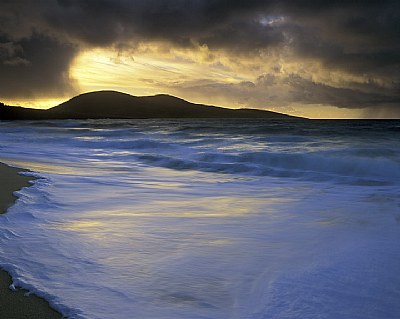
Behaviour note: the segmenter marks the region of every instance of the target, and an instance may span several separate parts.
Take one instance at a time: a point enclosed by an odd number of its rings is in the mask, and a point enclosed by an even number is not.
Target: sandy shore
[[[46,300],[33,295],[25,296],[26,291],[19,289],[15,291],[10,290],[9,287],[12,282],[10,277],[7,272],[0,270],[0,319],[42,319],[55,318],[59,319],[63,316],[51,308]],[[22,170],[9,167],[0,163],[0,180],[1,184],[0,191],[0,213],[4,213],[9,206],[12,205],[16,198],[12,195],[13,192],[30,185],[29,182],[32,178],[17,174]]]

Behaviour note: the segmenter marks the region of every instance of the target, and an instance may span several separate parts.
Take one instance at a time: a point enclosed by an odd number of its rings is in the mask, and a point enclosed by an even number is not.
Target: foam
[[[239,125],[237,121],[219,124],[199,121],[77,121],[9,123],[0,126],[2,159],[38,171],[29,175],[37,177],[32,187],[23,189],[16,204],[0,219],[0,265],[13,274],[14,282],[49,300],[52,305],[70,318],[275,318],[339,318],[396,318],[400,312],[398,271],[400,263],[396,245],[399,241],[399,141],[375,126],[366,132],[343,126],[341,134],[333,134],[324,126],[308,128],[304,123],[254,122]]]

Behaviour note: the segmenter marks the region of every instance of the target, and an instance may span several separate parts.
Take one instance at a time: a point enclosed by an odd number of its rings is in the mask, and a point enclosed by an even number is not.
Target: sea
[[[12,166],[26,168],[32,172],[22,173],[36,178],[30,186],[15,193],[19,198],[0,219],[0,266],[13,276],[14,284],[47,299],[53,307],[72,319],[275,319],[399,319],[400,312],[400,121],[328,120],[287,120],[243,119],[171,120],[134,120],[0,121],[0,161]]]

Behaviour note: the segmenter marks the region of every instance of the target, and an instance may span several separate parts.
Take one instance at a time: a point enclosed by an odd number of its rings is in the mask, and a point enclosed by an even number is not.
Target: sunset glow
[[[399,233],[400,214],[400,0],[358,1],[294,0],[2,0],[0,8],[0,318],[175,319],[217,319],[400,318]]]
[[[24,6],[20,14],[28,16],[33,12],[38,13],[20,23],[14,23],[8,12],[12,12],[13,4],[6,5],[0,16],[3,22],[0,40],[1,101],[9,104],[37,108],[48,108],[84,92],[100,90],[114,90],[140,96],[165,93],[198,103],[234,108],[256,108],[315,118],[389,118],[399,116],[399,55],[397,47],[392,45],[397,41],[395,12],[390,3],[378,5],[372,4],[357,10],[351,6],[311,5],[304,11],[302,5],[285,1],[274,4],[250,3],[245,6],[236,2],[226,5],[221,2],[187,3],[181,7],[170,4],[164,6],[157,2],[126,4],[121,1],[85,6],[80,2],[67,1],[47,7]],[[365,21],[358,28],[354,20]]]

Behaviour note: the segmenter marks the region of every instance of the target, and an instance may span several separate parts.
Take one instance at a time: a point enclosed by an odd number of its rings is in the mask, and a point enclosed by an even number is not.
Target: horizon
[[[341,117],[325,117],[324,115],[309,117],[302,115],[293,114],[285,113],[282,111],[277,111],[274,107],[268,108],[264,108],[245,106],[231,107],[233,106],[211,104],[195,101],[170,94],[166,93],[158,93],[147,95],[134,95],[130,93],[126,92],[106,89],[100,89],[102,90],[82,92],[76,95],[66,98],[58,100],[51,100],[51,102],[46,101],[37,103],[33,102],[23,103],[3,103],[7,106],[20,107],[29,109],[48,110],[59,105],[67,102],[81,95],[92,93],[108,91],[109,92],[115,92],[125,94],[136,97],[148,97],[162,95],[166,95],[185,100],[190,103],[209,106],[222,108],[235,110],[240,109],[252,109],[264,111],[274,112],[301,118],[312,119],[371,119],[366,117],[360,118],[355,116]],[[375,118],[378,119],[387,119],[384,117],[382,118]],[[388,118],[391,119],[398,119],[396,118]]]
[[[158,93],[150,95],[132,95],[132,94],[120,91],[110,90],[105,89],[103,90],[83,92],[69,98],[58,101],[54,104],[50,106],[35,107],[31,105],[13,105],[0,101],[0,105],[2,102],[5,106],[14,107],[19,107],[29,109],[48,110],[55,107],[65,103],[73,99],[82,95],[93,93],[102,92],[112,92],[125,94],[129,95],[133,97],[151,97],[163,95],[183,100],[190,103],[194,104],[214,107],[235,110],[241,109],[258,110],[270,112],[278,113],[291,116],[295,118],[299,118],[315,120],[399,120],[400,116],[398,117],[323,117],[325,116],[317,117],[310,117],[302,116],[274,111],[271,109],[265,109],[249,107],[242,107],[234,108],[225,106],[209,104],[199,103],[195,102],[176,96],[166,93]]]
[[[50,108],[86,92],[110,90],[137,96],[165,94],[181,98],[192,103],[218,106],[226,108],[253,108],[309,118],[400,118],[400,55],[398,19],[400,12],[400,4],[393,0],[361,4],[351,1],[346,3],[325,1],[318,4],[308,1],[249,1],[245,4],[239,1],[215,1],[193,2],[185,0],[169,3],[162,0],[149,2],[139,1],[132,3],[121,0],[115,1],[89,2],[65,0],[35,4],[24,1],[0,3],[0,16],[2,23],[0,27],[0,100],[6,104],[39,109]]]
[[[111,96],[117,101],[119,101],[121,95],[126,96],[133,99],[159,98],[167,97],[176,102],[176,110],[186,106],[180,106],[179,101],[187,103],[191,106],[206,107],[224,110],[232,110],[230,111],[239,110],[258,111],[272,113],[279,115],[287,116],[288,114],[253,108],[236,108],[236,109],[215,105],[194,103],[173,95],[162,93],[153,95],[141,96],[137,96],[118,91],[110,90],[100,90],[98,91],[84,92],[56,105],[46,108],[34,108],[17,105],[10,105],[0,101],[0,106],[4,106],[8,108],[23,108],[27,110],[39,110],[44,111],[56,109],[60,106],[69,105],[78,105],[84,108],[87,106],[87,100],[80,98],[86,95],[91,95],[99,105],[98,106],[98,112],[103,108],[99,99],[107,98],[112,104],[114,100],[109,100]],[[130,106],[134,106],[134,104],[130,105],[126,105],[124,101],[122,105],[129,106],[125,109],[126,115],[129,113]],[[159,111],[162,106],[162,102],[158,99],[156,103]],[[196,118],[198,118],[200,114],[191,114]],[[115,107],[119,105],[116,101]],[[106,96],[101,93],[107,93]],[[205,114],[203,114],[207,118],[209,117]],[[26,115],[22,118],[26,119]],[[172,106],[170,103],[168,107]],[[136,117],[129,117],[133,119]],[[78,101],[81,101],[80,105]],[[89,102],[90,105],[93,102]],[[110,114],[106,115],[110,117]],[[138,106],[140,107],[140,102]]]

